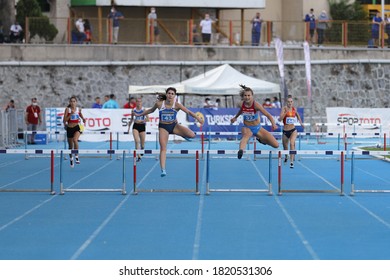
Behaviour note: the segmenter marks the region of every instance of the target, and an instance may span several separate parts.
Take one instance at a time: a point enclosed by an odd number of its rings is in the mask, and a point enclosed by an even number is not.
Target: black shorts
[[[159,128],[162,128],[166,130],[166,132],[167,130],[169,134],[173,134],[173,131],[177,123],[178,122],[175,122],[167,124],[161,123],[159,123]]]
[[[146,131],[146,127],[145,123],[134,123],[133,126],[133,130],[137,130],[139,133],[144,132]]]
[[[74,127],[67,127],[67,138],[73,138],[75,133],[78,132],[80,132],[81,135],[81,133],[80,126],[78,125]]]
[[[283,135],[284,135],[288,138],[290,138],[293,132],[296,131],[296,128],[294,128],[292,129],[287,131],[283,130]]]

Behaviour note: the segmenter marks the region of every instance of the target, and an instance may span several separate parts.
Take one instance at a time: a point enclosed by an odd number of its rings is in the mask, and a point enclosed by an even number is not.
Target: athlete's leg
[[[160,157],[159,155],[160,163],[161,171],[162,171],[161,175],[164,176],[166,175],[165,171],[166,167],[166,157],[167,145],[169,137],[169,135],[168,131],[162,128],[159,128],[159,135],[160,153]]]
[[[278,142],[273,135],[262,127],[259,131],[258,131],[256,136],[260,138],[262,141],[262,142],[271,146],[274,148],[278,148],[279,147],[279,143]]]
[[[295,144],[297,136],[298,134],[296,129],[295,131],[293,131],[290,137],[290,150],[296,150],[296,146]],[[290,161],[293,162],[294,162],[295,158],[295,155],[291,154]]]

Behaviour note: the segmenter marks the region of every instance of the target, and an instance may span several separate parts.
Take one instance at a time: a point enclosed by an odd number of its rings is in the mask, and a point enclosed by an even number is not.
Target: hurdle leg
[[[54,187],[54,152],[52,149],[51,154],[51,180],[50,178],[51,184],[50,192],[53,196],[55,194]]]
[[[196,194],[198,195],[200,194],[199,189],[199,152],[197,149],[196,154],[196,169],[195,173],[196,172],[195,176],[196,180]]]
[[[125,151],[123,151],[122,164],[122,177],[123,175],[122,180],[122,195],[126,195],[126,181],[125,176],[126,178],[125,167]]]
[[[209,181],[209,177],[210,161],[209,151],[208,149],[206,156],[206,194],[208,195],[210,194]]]
[[[269,184],[268,186],[269,190],[268,194],[270,195],[274,194],[272,192],[272,151],[269,151]]]
[[[281,179],[282,162],[281,151],[279,151],[278,154],[278,195],[282,195],[281,186],[281,181],[282,177]]]
[[[63,180],[62,174],[63,168],[63,151],[61,151],[60,154],[60,194],[63,195],[64,195]]]
[[[139,194],[137,193],[136,180],[136,150],[134,150],[133,155],[133,194],[135,195]]]

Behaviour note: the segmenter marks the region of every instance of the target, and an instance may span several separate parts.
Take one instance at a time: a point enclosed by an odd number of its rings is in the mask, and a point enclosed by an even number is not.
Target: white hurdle
[[[272,151],[250,150],[243,151],[246,155],[254,154],[252,155],[268,154],[268,166],[269,170],[268,175],[268,184],[267,188],[245,189],[230,188],[226,189],[214,188],[210,188],[210,167],[211,165],[210,154],[214,154],[222,156],[223,155],[233,155],[231,154],[237,155],[237,150],[208,150],[206,156],[206,160],[207,164],[206,169],[206,194],[211,194],[211,192],[265,192],[272,196],[272,171],[271,173],[272,167]]]
[[[278,151],[278,195],[282,195],[282,193],[339,193],[341,196],[344,195],[344,159],[345,151],[338,151],[316,150],[303,150],[299,151],[295,150],[291,151],[287,151],[283,150],[284,151]],[[309,189],[302,190],[294,189],[282,189],[282,155],[293,155],[291,154],[298,155],[304,154],[309,155],[322,155],[326,156],[337,155],[340,157],[340,188],[331,190],[321,189],[315,189],[317,190]]]
[[[362,150],[358,150],[356,151],[352,151],[351,156],[351,191],[350,195],[354,195],[356,193],[390,193],[390,189],[371,189],[363,188],[357,189],[355,185],[355,162],[356,160],[355,155],[369,156],[372,157],[377,160],[384,160],[389,161],[390,153],[390,151],[374,151]]]
[[[55,194],[54,187],[54,157],[55,153],[53,150],[47,149],[26,150],[14,149],[2,149],[1,151],[0,149],[0,154],[24,154],[25,156],[30,155],[48,155],[50,158],[50,187],[48,188],[30,189],[24,188],[26,189],[8,189],[0,188],[0,192],[48,192],[53,195]]]
[[[67,192],[121,192],[124,196],[126,193],[126,183],[125,176],[126,178],[125,167],[125,156],[126,150],[61,150],[60,153],[60,194],[63,195]],[[68,188],[64,187],[63,178],[63,161],[64,153],[71,154],[97,154],[101,155],[105,154],[107,155],[122,154],[122,186],[119,188]]]
[[[193,192],[198,195],[200,194],[199,187],[199,150],[167,150],[167,155],[179,155],[183,156],[188,155],[192,155],[191,158],[195,158],[195,188],[191,189],[159,189],[155,188],[143,189],[138,188],[137,183],[137,163],[136,159],[138,154],[151,155],[155,154],[156,155],[160,153],[160,150],[134,150],[133,155],[133,194],[135,195],[141,192],[171,192]]]

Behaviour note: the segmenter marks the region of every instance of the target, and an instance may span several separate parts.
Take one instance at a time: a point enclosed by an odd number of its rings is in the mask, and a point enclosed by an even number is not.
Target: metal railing
[[[0,110],[0,148],[7,148],[14,147],[20,144],[19,139],[20,137],[23,138],[23,131],[25,130],[24,117],[24,110],[18,109],[11,109],[7,110]]]
[[[267,46],[271,45],[274,37],[278,37],[283,40],[298,44],[304,41],[311,41],[315,45],[346,47],[379,47],[384,48],[388,43],[390,31],[390,25],[379,24],[379,40],[372,41],[372,23],[367,21],[327,21],[325,30],[316,29],[313,38],[310,37],[309,23],[301,21],[264,21],[262,24],[260,45]],[[156,33],[154,22],[146,19],[121,19],[120,24],[118,44],[152,44],[175,45],[198,45],[203,44],[199,22],[193,20],[157,19],[158,34]],[[220,20],[213,24],[212,38],[209,44],[214,45],[224,45],[231,46],[235,45],[246,46],[252,46],[251,22],[247,21],[229,20]],[[50,22],[59,30],[57,34],[51,41],[34,35],[30,32],[25,32],[25,43],[47,43],[68,44],[89,43],[84,41],[81,42],[77,40],[74,18],[51,18]],[[91,29],[92,39],[90,43],[95,44],[109,44],[113,43],[112,39],[113,29],[111,20],[103,18],[89,18]],[[37,18],[27,18],[25,30],[31,30],[28,28],[34,26],[34,30],[39,29],[39,24],[45,24]],[[385,30],[389,30],[388,35]]]

